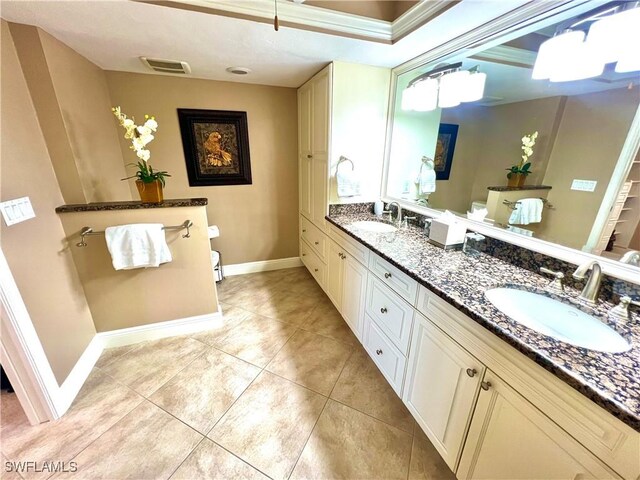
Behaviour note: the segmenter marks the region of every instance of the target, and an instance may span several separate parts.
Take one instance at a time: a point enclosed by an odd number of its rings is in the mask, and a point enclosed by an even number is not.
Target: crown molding
[[[393,22],[370,18],[299,3],[278,0],[278,16],[281,25],[382,43],[391,44],[424,25],[462,0],[423,0],[410,9]],[[272,23],[275,13],[273,0],[244,0],[240,2],[235,0],[134,0],[143,3],[228,16],[267,23]]]

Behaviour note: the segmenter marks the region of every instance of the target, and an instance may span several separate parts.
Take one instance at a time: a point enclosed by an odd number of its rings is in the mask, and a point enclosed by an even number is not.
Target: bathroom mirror
[[[394,70],[384,177],[382,187],[383,199],[397,201],[409,208],[431,215],[447,210],[467,219],[467,212],[487,210],[485,219],[474,218],[485,226],[500,229],[503,238],[528,237],[524,244],[530,246],[537,240],[638,265],[629,250],[640,250],[640,158],[637,153],[640,140],[640,63],[636,53],[635,66],[618,58],[595,41],[594,25],[606,17],[623,13],[619,1],[576,13],[572,11],[510,33],[480,47],[469,47],[439,58],[425,54],[423,63],[413,62],[414,67],[400,66]],[[592,52],[602,52],[602,63],[593,60],[600,57]],[[640,18],[640,7],[630,15]],[[567,47],[572,41],[577,51]]]

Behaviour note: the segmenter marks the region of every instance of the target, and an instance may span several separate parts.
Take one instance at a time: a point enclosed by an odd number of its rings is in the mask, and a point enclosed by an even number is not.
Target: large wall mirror
[[[616,45],[616,32],[623,28],[639,28],[640,8],[633,2],[614,2],[576,13],[564,14],[506,36],[484,48],[468,49],[410,69],[400,66],[396,71],[383,184],[383,197],[432,215],[447,209],[467,219],[467,212],[488,210],[482,224],[520,235],[638,266],[639,260],[630,250],[640,250],[640,158],[637,151],[640,140],[640,59],[636,45]]]

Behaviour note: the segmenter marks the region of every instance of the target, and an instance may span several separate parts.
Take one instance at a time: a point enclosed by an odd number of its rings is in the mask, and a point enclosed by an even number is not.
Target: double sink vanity
[[[559,278],[553,280],[532,269],[524,268],[479,251],[447,251],[429,243],[422,227],[385,221],[356,205],[331,209],[324,232],[301,215],[301,254],[304,263],[319,283],[457,478],[637,478],[640,474],[640,339],[640,324],[634,312],[626,322],[609,315],[616,305],[603,300],[588,306],[574,287],[559,288]]]

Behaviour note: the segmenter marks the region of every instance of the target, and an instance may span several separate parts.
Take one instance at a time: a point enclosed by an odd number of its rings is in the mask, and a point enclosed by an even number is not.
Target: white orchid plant
[[[145,115],[145,121],[143,125],[137,126],[133,118],[129,118],[122,112],[120,106],[112,108],[112,111],[125,131],[124,138],[131,141],[130,148],[135,151],[139,160],[137,164],[131,163],[132,166],[137,166],[138,170],[135,174],[121,180],[127,180],[131,178],[136,178],[145,183],[150,183],[157,180],[165,187],[165,177],[171,177],[166,171],[154,171],[148,162],[150,158],[150,151],[145,147],[155,138],[153,134],[157,131],[158,124],[154,116]]]
[[[515,174],[521,174],[527,177],[530,173],[531,163],[529,159],[533,154],[533,148],[536,142],[538,135],[538,130],[533,133],[522,137],[522,144],[521,148],[523,152],[521,158],[523,159],[517,164],[507,169],[509,172],[506,177],[511,178]]]

